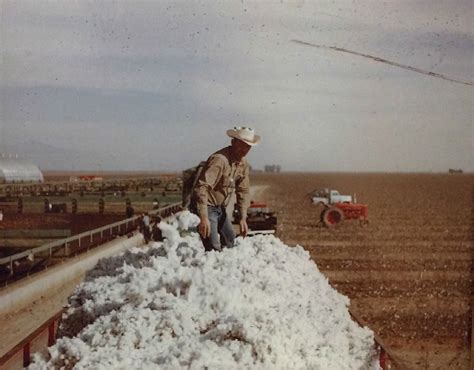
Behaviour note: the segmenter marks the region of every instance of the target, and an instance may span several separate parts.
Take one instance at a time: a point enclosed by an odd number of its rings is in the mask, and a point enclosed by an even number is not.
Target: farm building
[[[35,165],[27,160],[15,158],[8,158],[0,157],[0,184],[13,183],[36,183],[44,181],[43,175],[39,168]]]

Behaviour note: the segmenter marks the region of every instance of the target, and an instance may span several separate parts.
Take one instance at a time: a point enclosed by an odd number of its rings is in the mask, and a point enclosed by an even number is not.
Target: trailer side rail
[[[37,254],[48,251],[50,256],[58,250],[64,247],[67,251],[68,246],[75,242],[80,246],[82,241],[85,239],[92,243],[94,236],[100,235],[101,240],[105,235],[109,236],[116,235],[123,235],[129,232],[131,228],[136,228],[140,216],[135,216],[98,228],[75,235],[70,237],[44,244],[38,247],[34,248],[6,257],[0,259],[0,266],[5,265],[9,267],[10,273],[13,273],[14,267],[14,262],[26,258],[33,258],[35,254]],[[152,215],[158,215],[164,217],[168,217],[181,209],[181,203],[175,203],[147,212]]]

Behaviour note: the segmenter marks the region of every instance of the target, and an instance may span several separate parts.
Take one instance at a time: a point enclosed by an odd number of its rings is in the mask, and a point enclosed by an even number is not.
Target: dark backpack
[[[182,204],[183,208],[187,208],[192,212],[197,214],[197,201],[194,195],[194,189],[201,174],[207,162],[203,161],[197,166],[183,171],[183,177]]]

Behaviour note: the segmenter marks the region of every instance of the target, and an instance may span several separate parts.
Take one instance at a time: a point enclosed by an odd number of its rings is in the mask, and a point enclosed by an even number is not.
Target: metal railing
[[[100,235],[99,241],[104,240],[104,234],[108,234],[107,237],[123,235],[131,231],[131,228],[136,228],[140,216],[133,216],[133,217],[82,233],[63,239],[48,243],[32,249],[6,257],[0,259],[0,266],[9,264],[10,272],[13,272],[13,266],[15,261],[26,258],[33,258],[35,254],[39,254],[48,251],[50,256],[52,256],[54,252],[62,248],[64,248],[67,255],[68,247],[76,242],[80,250],[82,242],[85,238],[89,249],[89,247],[94,243],[94,236]],[[164,217],[168,217],[182,209],[180,202],[147,212],[151,215],[158,215]]]

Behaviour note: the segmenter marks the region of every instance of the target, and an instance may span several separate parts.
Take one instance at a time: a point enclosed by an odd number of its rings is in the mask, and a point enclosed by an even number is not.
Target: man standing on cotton
[[[239,224],[241,235],[245,236],[248,231],[246,219],[250,200],[249,165],[245,158],[251,147],[260,142],[260,137],[254,133],[253,129],[246,127],[236,127],[227,131],[227,135],[232,138],[231,145],[216,152],[209,157],[201,173],[194,189],[194,196],[197,204],[197,211],[201,221],[198,229],[203,241],[206,250],[220,250],[224,247],[233,247],[235,236],[231,222],[231,215],[227,215],[226,208],[234,192],[236,193],[236,208],[240,216]]]

